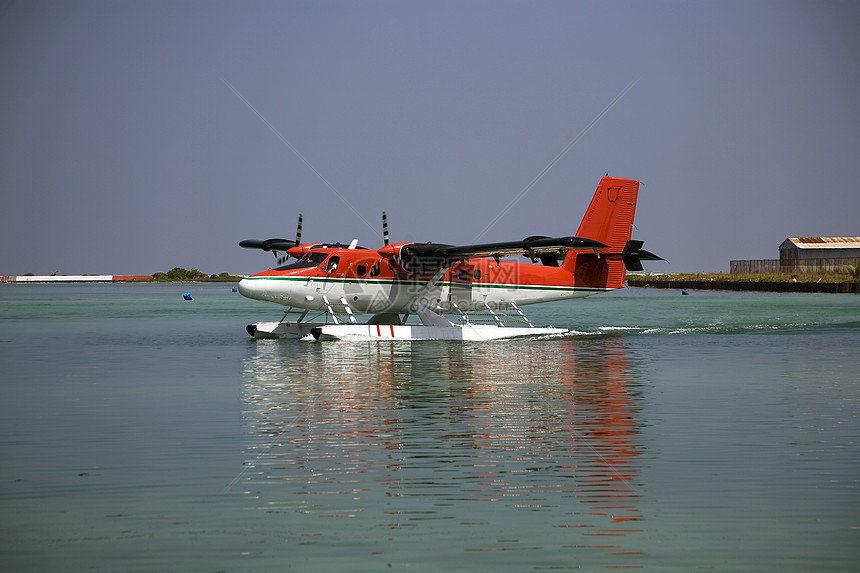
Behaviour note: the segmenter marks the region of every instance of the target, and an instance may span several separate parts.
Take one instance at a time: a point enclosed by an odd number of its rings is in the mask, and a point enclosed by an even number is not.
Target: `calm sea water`
[[[494,342],[330,343],[250,340],[243,325],[280,316],[276,307],[244,299],[225,285],[119,285],[0,285],[0,571],[260,572],[283,571],[527,571],[643,568],[658,571],[858,571],[860,565],[860,297],[853,295],[778,294],[630,289],[584,300],[527,308],[532,321],[574,328],[579,334],[567,338]]]

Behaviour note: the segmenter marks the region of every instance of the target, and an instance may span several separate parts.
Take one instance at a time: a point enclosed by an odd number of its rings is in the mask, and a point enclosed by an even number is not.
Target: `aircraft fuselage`
[[[446,270],[435,273],[433,268],[409,272],[389,258],[384,257],[372,249],[319,248],[311,251],[297,263],[269,270],[244,279],[239,284],[239,292],[247,297],[297,308],[322,311],[326,309],[326,300],[334,302],[344,299],[355,312],[365,314],[414,312],[416,305],[447,309],[454,303],[462,310],[483,310],[488,305],[492,308],[500,308],[510,304],[523,305],[582,297],[614,289],[595,286],[576,286],[574,274],[568,268],[474,257],[466,262],[457,262]]]

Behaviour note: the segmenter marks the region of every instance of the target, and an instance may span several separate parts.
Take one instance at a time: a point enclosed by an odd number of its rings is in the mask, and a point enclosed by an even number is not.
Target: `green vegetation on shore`
[[[860,281],[853,272],[789,273],[691,273],[665,274],[627,274],[627,286],[679,289],[696,289],[783,292],[857,293],[860,289]]]
[[[190,281],[213,282],[236,282],[244,278],[236,275],[231,275],[225,272],[209,275],[196,269],[189,270],[179,267],[175,267],[167,272],[158,272],[153,274],[151,281],[156,282],[179,282]]]
[[[860,274],[856,272],[831,272],[809,273],[776,272],[760,273],[677,273],[655,274],[628,274],[627,279],[632,283],[638,284],[656,280],[677,282],[696,281],[754,282],[760,282],[777,283],[781,282],[826,283],[840,283],[848,281],[860,281]]]

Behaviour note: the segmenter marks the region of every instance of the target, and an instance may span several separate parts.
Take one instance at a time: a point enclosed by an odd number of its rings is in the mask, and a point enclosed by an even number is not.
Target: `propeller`
[[[389,245],[389,236],[387,216],[385,211],[382,212],[383,231],[383,235],[384,245],[387,246]]]
[[[298,217],[296,237],[295,246],[301,245],[302,225],[303,217],[301,213],[299,213]],[[290,257],[290,255],[286,253],[281,257],[277,257],[277,253],[275,253],[276,258],[279,265],[284,264]]]
[[[272,238],[264,240],[251,239],[240,241],[239,246],[243,248],[256,249],[260,249],[266,251],[271,251],[275,257],[278,264],[282,264],[291,257],[285,251],[301,244],[302,226],[303,217],[301,212],[298,217],[296,240],[294,241],[288,239]],[[279,252],[284,254],[279,256]]]

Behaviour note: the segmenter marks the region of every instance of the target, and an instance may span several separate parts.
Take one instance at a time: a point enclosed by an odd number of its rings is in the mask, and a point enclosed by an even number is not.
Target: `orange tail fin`
[[[621,252],[631,235],[639,186],[639,182],[635,180],[607,177],[602,178],[575,236],[596,240],[610,246],[607,252]]]
[[[625,264],[621,258],[625,246],[630,239],[638,194],[639,182],[635,180],[607,177],[602,178],[575,236],[596,240],[605,244],[610,248],[602,249],[599,257],[591,253],[581,252],[577,254],[572,252],[567,255],[563,266],[574,273],[574,284],[578,286],[612,289],[623,288],[626,275]]]

